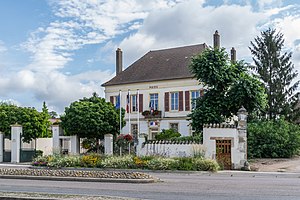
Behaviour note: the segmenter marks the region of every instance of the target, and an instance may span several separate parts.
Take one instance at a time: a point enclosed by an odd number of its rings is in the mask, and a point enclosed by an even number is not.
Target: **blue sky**
[[[11,101],[21,106],[27,106],[36,107],[39,111],[44,100],[50,109],[60,113],[72,102],[95,92],[104,97],[104,91],[101,84],[113,77],[115,73],[115,50],[119,47],[123,50],[124,62],[124,68],[150,50],[202,43],[211,44],[214,31],[219,30],[222,45],[229,50],[233,45],[237,50],[237,58],[251,62],[251,56],[248,47],[254,38],[269,27],[275,28],[281,31],[285,37],[285,51],[293,51],[293,61],[296,69],[300,70],[300,4],[298,0],[186,0],[40,0],[11,0],[0,2],[0,101]]]

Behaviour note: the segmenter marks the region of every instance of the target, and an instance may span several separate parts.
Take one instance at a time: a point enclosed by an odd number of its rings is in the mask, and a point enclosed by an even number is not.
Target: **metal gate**
[[[5,135],[3,138],[3,162],[11,162],[11,140],[10,135],[8,136]]]
[[[224,169],[229,170],[232,168],[231,157],[231,140],[216,140],[216,155],[217,161]]]
[[[20,150],[20,162],[31,162],[33,159],[36,153],[35,142],[37,141],[33,140],[28,143],[22,142],[22,141],[21,139]]]

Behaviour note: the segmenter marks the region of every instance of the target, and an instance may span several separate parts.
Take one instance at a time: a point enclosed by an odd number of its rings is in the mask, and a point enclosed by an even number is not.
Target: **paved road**
[[[210,200],[261,200],[285,200],[287,199],[300,200],[300,174],[279,174],[257,173],[246,173],[225,172],[217,174],[197,173],[188,174],[184,173],[150,173],[164,181],[164,182],[145,184],[106,183],[84,182],[43,181],[31,180],[0,179],[0,192],[37,192],[61,194],[102,195],[137,198],[144,199],[177,200],[197,200],[205,199]]]

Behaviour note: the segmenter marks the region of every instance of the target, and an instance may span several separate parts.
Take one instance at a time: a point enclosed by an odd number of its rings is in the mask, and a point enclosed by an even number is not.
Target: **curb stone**
[[[16,175],[0,175],[0,178],[5,179],[19,179],[38,180],[42,180],[61,181],[68,181],[87,182],[103,182],[122,183],[151,183],[160,182],[160,180],[158,179],[130,179],[110,178],[96,178],[76,177],[65,177],[45,176],[34,176]]]
[[[116,171],[112,172],[108,171],[101,171],[97,170],[91,171],[92,170],[87,171],[83,170],[64,170],[56,169],[58,170],[50,169],[20,169],[12,168],[14,169],[6,168],[0,168],[0,178],[7,179],[21,179],[42,180],[65,181],[93,182],[104,182],[127,183],[152,183],[160,181],[160,180],[146,173],[138,172],[128,172]]]

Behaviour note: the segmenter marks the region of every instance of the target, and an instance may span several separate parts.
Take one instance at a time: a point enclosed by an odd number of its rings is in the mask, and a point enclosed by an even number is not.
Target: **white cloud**
[[[257,0],[260,9],[263,10],[270,8],[274,8],[282,6],[282,0],[259,0],[258,2]]]
[[[296,67],[299,72],[300,70],[300,29],[299,31],[300,23],[300,15],[296,15],[292,16],[290,15],[280,19],[278,19],[274,20],[274,24],[278,29],[280,31],[284,34],[285,44],[285,50],[292,51],[293,53],[292,60]]]
[[[161,10],[151,12],[145,20],[143,25],[138,32],[124,39],[120,45],[124,52],[124,58],[127,65],[131,63],[149,50],[195,44],[205,43],[212,46],[212,36],[215,30],[220,30],[222,47],[223,46],[227,48],[236,47],[239,58],[243,55],[249,55],[249,51],[248,49],[249,43],[259,32],[256,27],[259,22],[267,17],[266,14],[262,13],[254,12],[251,6],[225,5],[218,7],[203,7],[202,2],[195,0],[189,0],[175,6],[171,9]],[[125,54],[129,55],[126,58]]]
[[[9,80],[4,78],[0,79],[7,86],[5,91],[12,89],[15,91],[30,91],[34,93],[34,97],[39,100],[43,100],[47,99],[47,103],[51,106],[61,110],[61,107],[75,100],[84,96],[88,96],[93,92],[97,92],[104,96],[101,84],[112,77],[112,73],[107,71],[91,71],[75,75],[61,73],[58,71],[62,69],[73,60],[75,51],[82,48],[84,45],[104,43],[117,36],[140,28],[142,24],[141,20],[148,16],[149,12],[154,9],[166,9],[174,6],[181,1],[175,0],[157,0],[153,1],[139,0],[110,1],[96,0],[71,0],[67,1],[51,0],[50,4],[57,19],[49,24],[47,27],[41,27],[32,33],[28,41],[21,46],[32,54],[31,63]],[[112,45],[107,45],[108,50],[112,51]],[[91,58],[86,63],[94,62],[95,59]],[[106,58],[100,58],[101,61]]]
[[[4,42],[0,40],[0,53],[2,53],[6,51],[7,51],[7,47],[6,49]]]
[[[212,35],[215,30],[219,30],[221,37],[221,44],[229,50],[232,46],[236,47],[238,59],[250,57],[250,53],[248,49],[249,42],[254,39],[264,27],[276,24],[285,34],[287,47],[291,48],[295,51],[294,57],[300,64],[300,46],[299,42],[300,34],[298,30],[300,24],[299,15],[289,14],[290,9],[295,9],[291,6],[281,7],[282,1],[278,0],[267,0],[259,1],[260,11],[255,11],[249,2],[242,6],[231,4],[216,7],[204,6],[205,0],[119,0],[70,0],[66,1],[56,0],[49,0],[56,19],[47,26],[43,26],[32,32],[28,40],[21,46],[31,53],[31,62],[21,70],[8,76],[0,75],[0,83],[1,87],[0,94],[4,96],[13,91],[16,94],[24,94],[31,91],[34,100],[42,101],[47,100],[48,106],[61,113],[64,107],[73,101],[96,92],[103,96],[103,90],[99,85],[114,76],[112,71],[89,71],[72,76],[72,69],[66,69],[70,72],[62,74],[63,69],[73,60],[77,50],[91,44],[102,44],[104,47],[96,52],[97,58],[92,56],[85,58],[88,64],[99,62],[114,63],[116,47],[122,47],[125,67],[151,49],[158,49],[186,45],[203,43],[212,44]],[[284,13],[288,14],[272,20],[272,16]],[[0,52],[6,50],[4,44],[0,42]],[[126,35],[129,35],[120,42],[118,40]]]

